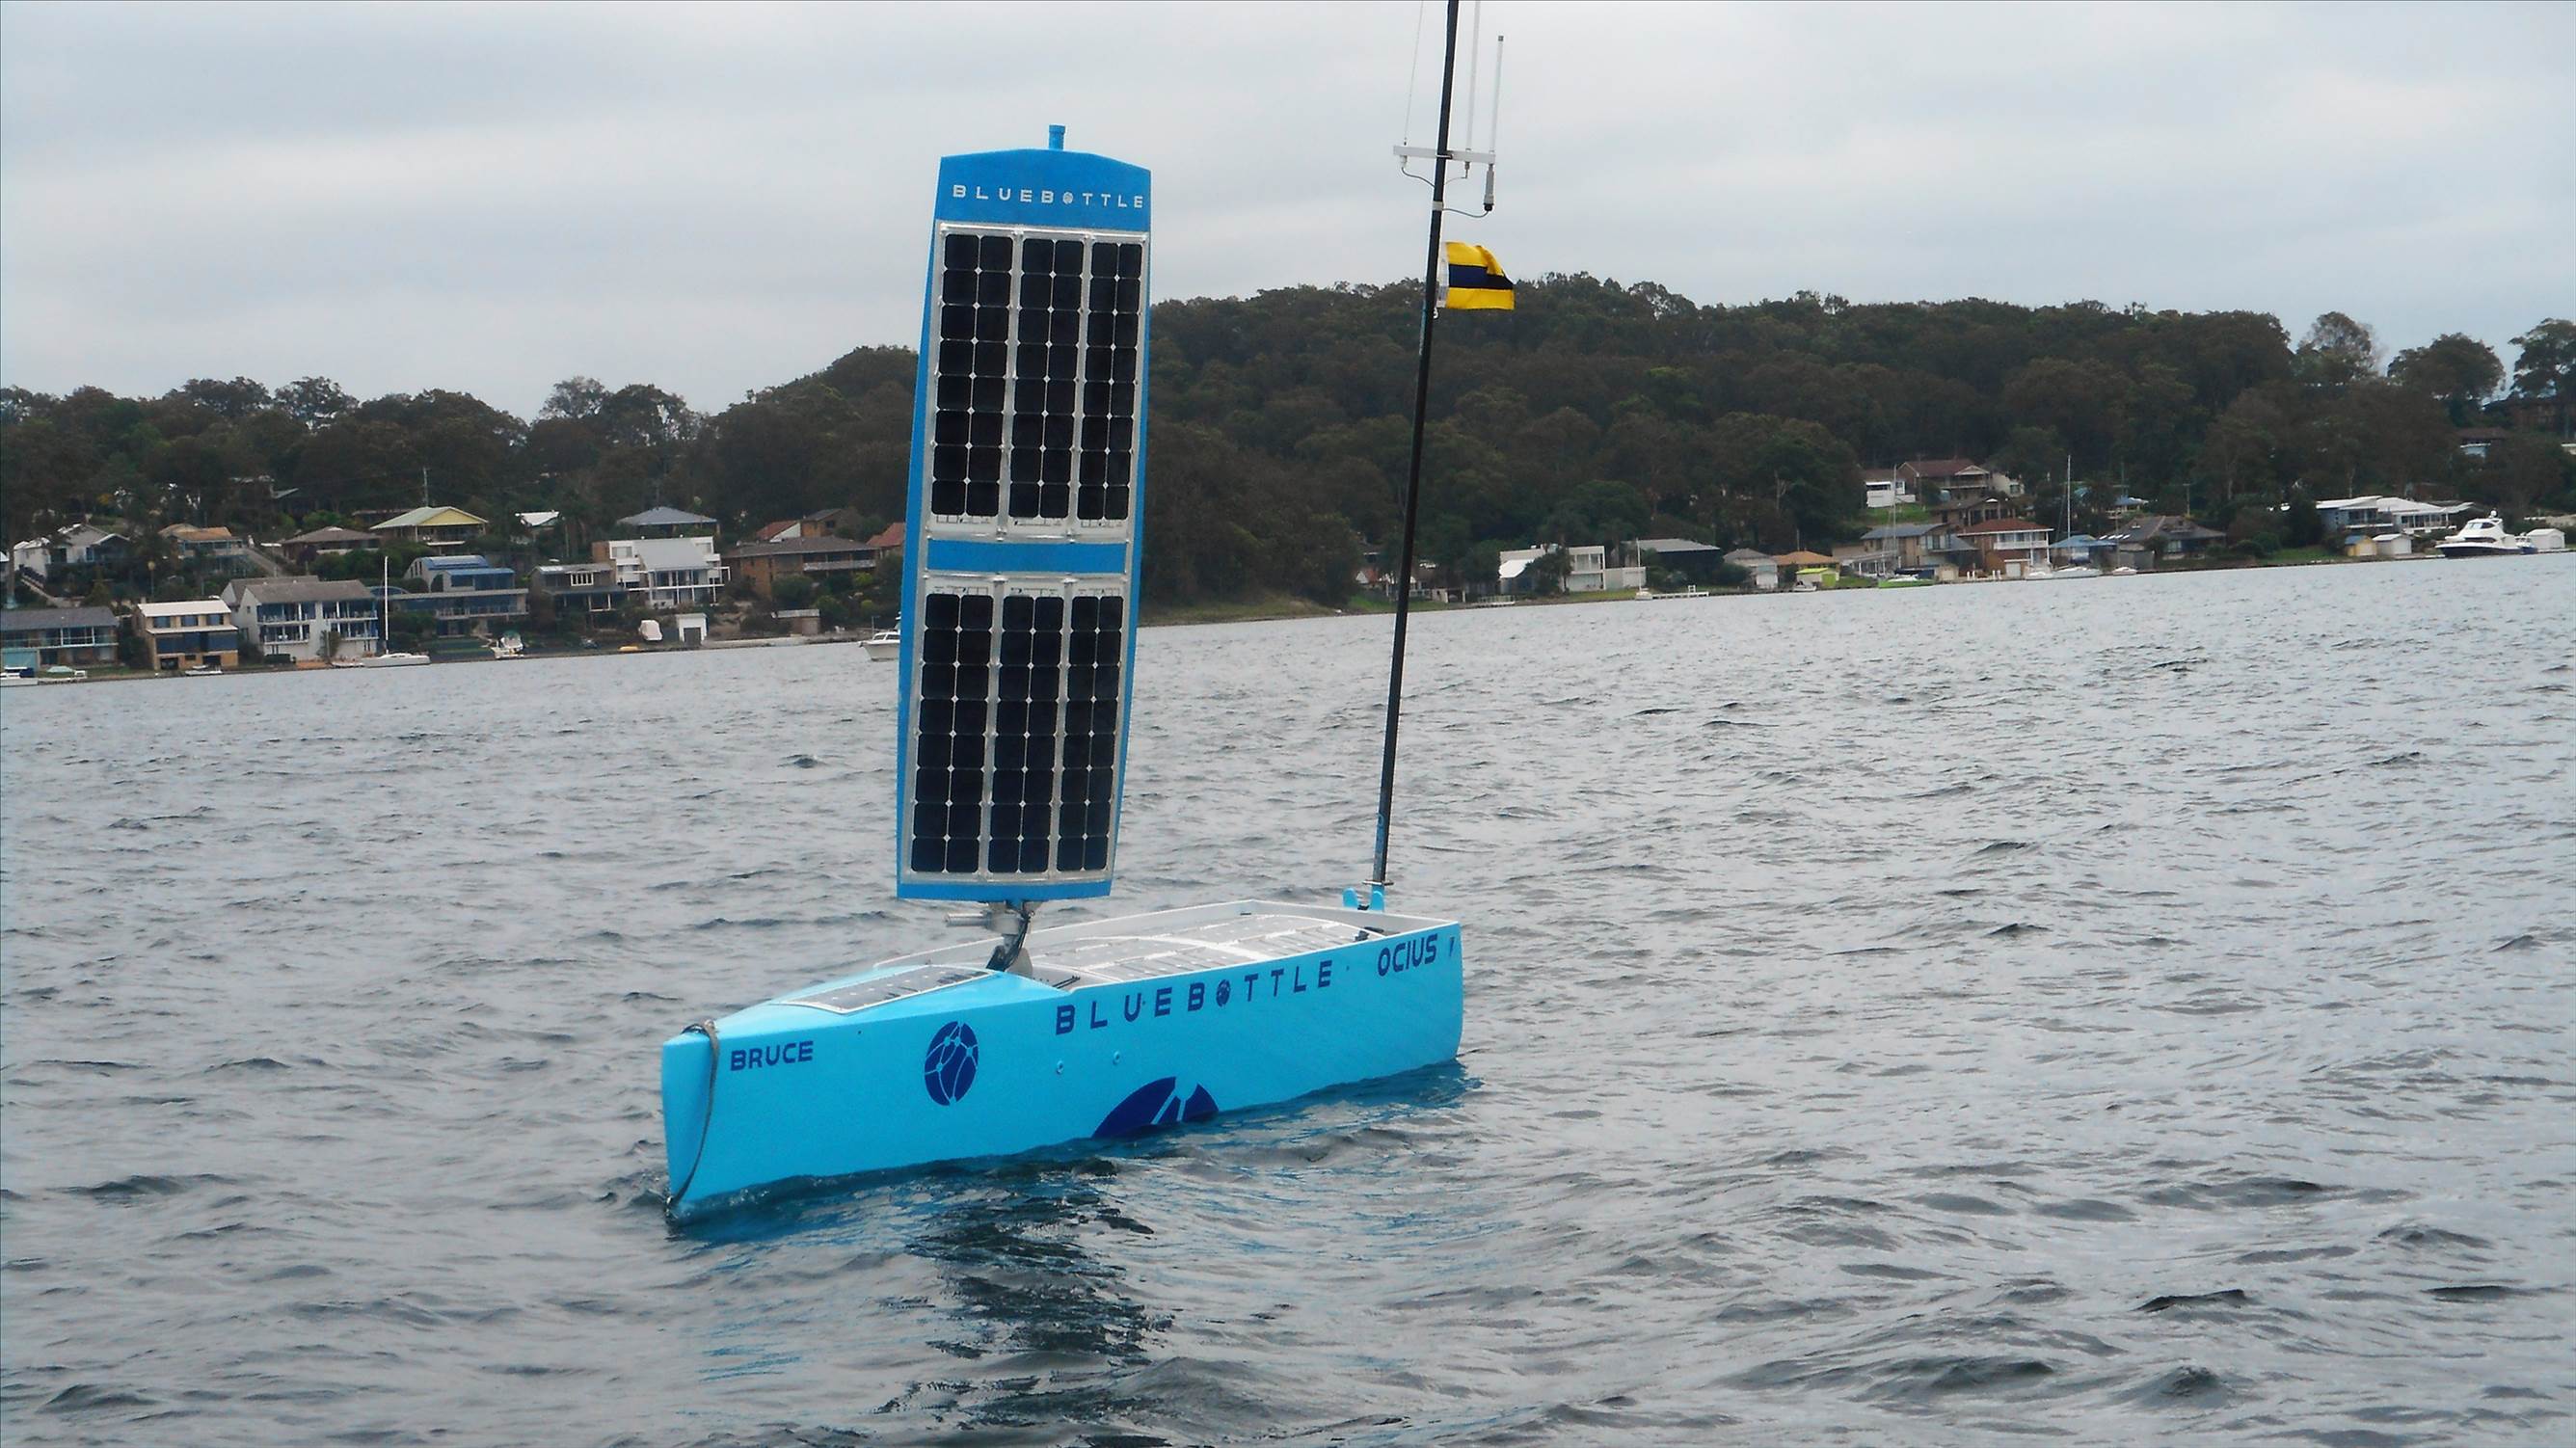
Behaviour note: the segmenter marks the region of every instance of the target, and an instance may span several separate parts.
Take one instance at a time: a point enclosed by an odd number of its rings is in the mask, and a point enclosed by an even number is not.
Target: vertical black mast
[[[1447,0],[1440,103],[1435,152],[1416,388],[1399,569],[1396,578],[1396,607],[1381,766],[1372,886],[1381,889],[1387,881],[1387,864],[1410,599],[1415,565],[1417,525],[1432,354],[1443,267],[1442,231],[1445,208],[1446,171],[1449,164],[1454,68],[1460,0]]]

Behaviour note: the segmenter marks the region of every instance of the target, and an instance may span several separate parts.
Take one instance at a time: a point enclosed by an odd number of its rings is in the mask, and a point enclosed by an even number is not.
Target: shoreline
[[[1147,608],[1138,627],[1151,629],[1364,617],[1393,617],[1394,604],[1366,596],[1339,610],[1291,595]],[[866,635],[856,631],[841,635],[736,637],[687,646],[674,644],[531,650],[508,661],[495,655],[432,660],[434,666],[595,657],[605,658],[745,649],[860,644]],[[2332,554],[2266,559],[2231,559],[2148,570],[2131,577],[2179,576],[2339,564],[2388,564],[2450,561],[2428,553],[2397,559],[2355,559]],[[1579,606],[1636,601],[1637,589],[1524,598],[1510,604],[1415,601],[1413,613],[1462,613],[1482,610]],[[129,683],[191,676],[100,666],[111,671],[53,685]],[[272,667],[261,665],[230,669],[209,678],[282,677],[330,671],[327,666]],[[1710,589],[1704,597],[1782,598],[1794,596],[1793,589]],[[1955,580],[1938,586],[2049,581],[1980,578]],[[1877,592],[1875,585],[1818,592]]]

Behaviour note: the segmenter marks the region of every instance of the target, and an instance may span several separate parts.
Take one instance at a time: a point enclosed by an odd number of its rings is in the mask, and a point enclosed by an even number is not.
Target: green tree
[[[2571,404],[2576,404],[2570,393],[2576,391],[2576,322],[2550,317],[2512,340],[2520,350],[2514,367],[2513,396],[2528,401],[2554,399],[2554,426],[2562,437],[2570,435]]]
[[[2299,376],[2311,383],[2337,388],[2378,373],[2379,348],[2373,329],[2339,311],[2330,311],[2317,317],[2302,341],[2296,357]]]
[[[2473,408],[2494,394],[2502,384],[2505,369],[2494,351],[2483,343],[2462,333],[2447,333],[2420,347],[2401,350],[2392,358],[2387,369],[2390,380],[2402,388],[2436,398],[2445,404],[2454,427],[2467,425]]]

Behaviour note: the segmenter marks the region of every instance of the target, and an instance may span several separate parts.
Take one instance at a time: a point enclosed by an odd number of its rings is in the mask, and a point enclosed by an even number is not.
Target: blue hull
[[[1451,1060],[1460,1039],[1464,991],[1456,922],[1318,907],[1242,903],[1091,922],[1034,933],[1028,942],[1036,977],[980,970],[991,940],[911,956],[749,1008],[665,1041],[661,1077],[673,1214],[684,1218],[781,1184],[1008,1153],[1190,1121]],[[1298,947],[1272,954],[1266,941]]]

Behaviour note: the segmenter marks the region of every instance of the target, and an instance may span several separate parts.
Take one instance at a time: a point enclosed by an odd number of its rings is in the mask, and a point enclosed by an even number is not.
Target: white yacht
[[[2518,556],[2537,549],[2520,538],[2505,531],[2499,516],[2491,514],[2487,517],[2470,520],[2456,533],[2436,543],[2436,550],[2444,557]]]
[[[873,661],[891,661],[899,656],[901,644],[901,633],[895,629],[880,629],[862,641],[868,658]]]

